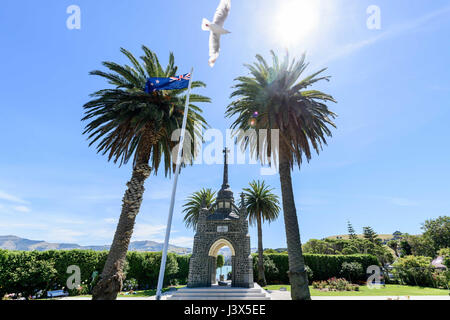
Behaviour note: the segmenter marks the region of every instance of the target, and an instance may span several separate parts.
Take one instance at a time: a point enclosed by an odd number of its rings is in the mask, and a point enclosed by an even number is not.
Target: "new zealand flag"
[[[188,73],[177,77],[163,78],[148,78],[146,83],[145,92],[149,93],[161,90],[172,90],[188,88],[189,82],[192,74]]]

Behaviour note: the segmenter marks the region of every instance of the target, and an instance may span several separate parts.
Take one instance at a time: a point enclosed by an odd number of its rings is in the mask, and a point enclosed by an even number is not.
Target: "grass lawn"
[[[449,295],[450,291],[443,289],[427,288],[414,286],[396,285],[387,285],[378,289],[370,289],[366,286],[360,286],[360,291],[327,292],[319,291],[321,290],[313,289],[310,285],[310,291],[312,296],[408,296],[445,295]],[[270,285],[263,288],[269,290],[278,290],[282,287],[285,287],[290,292],[290,285]]]
[[[136,294],[124,294],[127,292],[121,292],[118,294],[118,298],[129,298],[144,297],[148,297],[155,296],[156,294],[156,289],[151,289],[147,290],[140,290],[136,291],[135,290]],[[165,292],[172,288],[174,288],[178,289],[186,286],[184,285],[179,285],[181,286],[176,286],[164,288],[163,289],[162,291]],[[73,298],[92,298],[92,295],[78,295],[80,296],[76,296]],[[58,300],[62,298],[57,297],[59,298],[50,298],[38,299],[41,300]]]
[[[429,288],[415,286],[395,285],[387,285],[378,289],[370,289],[366,286],[360,286],[360,291],[326,292],[314,289],[310,285],[310,291],[312,296],[442,296],[447,296],[450,294],[450,290]],[[117,297],[124,298],[149,297],[156,295],[156,289],[151,289],[149,290],[142,290],[136,291],[136,294],[131,294],[125,295],[124,292],[120,293]],[[283,287],[290,291],[290,285],[270,285],[263,288],[265,289],[275,291]],[[180,285],[181,286],[170,287],[178,289],[186,286]],[[92,297],[89,295],[77,296],[80,297]],[[167,291],[171,288],[164,288],[163,292]],[[44,299],[48,301],[53,299]]]
[[[119,297],[129,298],[138,297],[146,297],[155,296],[156,294],[156,289],[151,289],[149,290],[142,290],[136,291],[135,290],[136,294],[131,294],[125,295],[125,292],[121,292],[118,296]],[[172,288],[174,288],[178,289],[186,286],[182,285],[179,285],[181,286],[175,286],[168,288],[163,288],[163,290],[161,291],[165,292]]]

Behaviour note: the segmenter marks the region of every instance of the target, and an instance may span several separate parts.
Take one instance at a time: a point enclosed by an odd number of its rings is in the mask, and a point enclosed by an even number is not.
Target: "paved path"
[[[116,299],[119,300],[156,300],[156,294],[155,296],[141,297],[133,297],[132,295],[127,297],[120,296]],[[75,296],[71,297],[64,297],[57,300],[90,300],[93,298],[89,297],[80,297]],[[162,300],[165,300],[172,295],[172,292],[168,291],[163,293],[162,294]]]
[[[390,296],[313,296],[311,300],[450,300],[450,296]],[[271,291],[271,300],[291,300],[290,292],[276,291]],[[151,296],[149,297],[119,297],[118,300],[156,300],[156,296]],[[57,300],[91,300],[91,298],[87,297],[65,297]],[[164,295],[161,299],[165,300],[171,295]]]
[[[441,295],[439,296],[313,296],[311,300],[450,300],[450,295]],[[271,296],[271,300],[291,300],[290,291],[272,290],[267,290]],[[117,300],[156,300],[156,296],[142,297],[135,297],[131,296],[127,297],[119,296]],[[56,300],[91,300],[91,297],[63,297]],[[171,297],[174,291],[170,290],[162,293],[162,300],[167,300],[167,298]]]
[[[313,296],[311,300],[450,300],[450,296],[445,296],[440,296]],[[277,291],[270,291],[271,299],[274,300],[291,300],[290,292],[286,291],[281,291],[275,290]]]

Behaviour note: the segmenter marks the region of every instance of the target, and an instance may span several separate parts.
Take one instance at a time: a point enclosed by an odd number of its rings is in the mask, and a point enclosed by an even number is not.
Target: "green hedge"
[[[128,252],[127,257],[128,267],[126,271],[126,277],[129,279],[133,278],[137,280],[139,287],[144,289],[156,287],[160,268],[162,255],[161,252]],[[173,284],[177,284],[181,282],[177,277],[179,274],[179,269],[177,255],[169,253],[167,257],[166,267],[164,281],[165,279],[164,285]]]
[[[71,275],[67,273],[67,268],[71,265],[76,265],[80,267],[81,277],[81,282],[86,281],[88,284],[91,280],[92,272],[96,271],[101,272],[106,261],[108,251],[103,251],[101,252],[89,250],[51,250],[40,252],[34,251],[32,254],[35,254],[38,260],[53,261],[57,274],[55,285],[61,287],[66,287],[67,278]],[[25,253],[31,254],[29,251]]]
[[[313,277],[309,281],[327,280],[333,277],[341,277],[342,264],[345,262],[349,263],[354,262],[360,263],[365,271],[369,265],[378,265],[378,259],[374,256],[365,254],[345,255],[332,255],[310,254],[304,254],[305,264],[313,271]],[[268,254],[264,256],[271,258],[278,270],[278,272],[265,272],[266,280],[269,284],[285,284],[289,283],[288,272],[289,269],[288,254]],[[257,273],[257,265],[254,263],[254,276],[256,281]],[[365,274],[362,274],[359,279],[354,280],[365,280]],[[252,258],[257,259],[257,255],[255,253]]]
[[[107,256],[106,250],[101,252],[89,250],[53,250],[41,252],[35,251],[29,252],[0,250],[0,295],[14,291],[32,294],[38,290],[47,290],[65,287],[67,279],[70,275],[65,272],[70,265],[76,265],[80,267],[81,275],[81,280],[90,283],[94,271],[102,272]],[[369,255],[332,255],[304,254],[305,261],[313,273],[311,281],[322,280],[340,276],[341,269],[344,262],[359,262],[365,271],[368,266],[378,264],[376,257]],[[126,279],[136,279],[140,289],[156,288],[161,259],[161,252],[128,252],[127,256]],[[169,252],[165,274],[165,285],[172,284],[186,284],[188,276],[190,256],[181,256]],[[266,279],[268,283],[289,283],[288,274],[288,254],[267,254],[266,257],[270,259],[275,267],[266,271]],[[254,262],[254,269],[255,281],[257,274],[257,266]],[[256,253],[253,259],[257,259]]]
[[[178,272],[175,277],[175,278],[179,283],[177,284],[187,284],[188,279],[189,267],[189,263],[191,255],[177,255],[176,257],[178,265]]]
[[[39,290],[59,289],[66,286],[66,282],[70,274],[65,273],[70,265],[76,265],[80,267],[82,282],[91,283],[93,271],[102,272],[108,252],[104,251],[100,252],[89,250],[53,250],[40,252],[36,251],[32,252],[0,250],[0,293],[2,297],[5,293],[20,292],[30,295]],[[161,260],[161,252],[127,252],[126,279],[136,279],[140,289],[156,288]],[[190,256],[180,256],[169,252],[167,260],[165,275],[165,285],[172,284],[187,284]]]
[[[31,252],[9,252],[5,250],[0,250],[0,299],[7,293],[22,293],[26,297],[27,297],[33,294],[38,290],[46,290],[50,289],[56,278],[57,274],[53,261],[39,260],[38,254]]]

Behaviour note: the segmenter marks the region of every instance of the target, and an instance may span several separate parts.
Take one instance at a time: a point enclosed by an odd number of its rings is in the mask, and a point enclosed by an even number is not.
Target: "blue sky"
[[[1,124],[0,147],[0,233],[55,242],[75,242],[81,244],[107,244],[111,242],[120,210],[121,199],[131,172],[130,164],[120,168],[96,153],[83,136],[82,105],[89,100],[89,94],[108,85],[102,80],[88,75],[89,71],[101,68],[101,61],[127,62],[118,49],[123,46],[139,56],[141,44],[148,45],[166,64],[169,51],[174,52],[180,72],[188,72],[191,66],[195,67],[195,78],[207,83],[207,88],[198,91],[212,98],[213,103],[203,105],[205,117],[213,128],[225,130],[232,122],[224,116],[234,78],[247,72],[242,64],[252,62],[257,52],[268,57],[270,48],[282,55],[287,47],[292,55],[297,56],[306,51],[311,64],[308,73],[327,66],[331,82],[319,84],[317,88],[333,95],[339,103],[330,107],[339,115],[338,126],[324,151],[292,174],[302,240],[344,233],[349,219],[359,233],[363,226],[371,226],[379,233],[390,233],[397,230],[414,234],[420,232],[420,224],[427,219],[449,214],[450,151],[448,130],[450,91],[449,63],[450,5],[448,1],[352,1],[348,0],[326,1],[280,1],[258,0],[232,1],[232,10],[225,27],[233,32],[223,38],[221,55],[214,69],[208,67],[208,34],[199,29],[202,17],[211,19],[218,1],[207,0],[185,1],[167,1],[131,0],[126,2],[74,0],[21,1],[3,0],[0,12],[0,66],[2,71],[0,113]],[[168,212],[171,181],[162,176],[150,176],[133,238],[162,241]],[[204,187],[221,188],[222,165],[195,165],[184,170],[180,176],[171,243],[191,247],[193,235],[182,223],[181,204],[190,193]],[[235,196],[253,179],[263,178],[279,193],[279,176],[260,176],[258,165],[231,165],[230,180]],[[286,247],[282,215],[279,220],[263,227],[265,247]],[[74,4],[81,8],[81,30],[70,30],[66,27],[67,7]],[[367,29],[367,7],[374,4],[381,8],[381,30]],[[256,229],[251,228],[252,246],[256,247]]]

